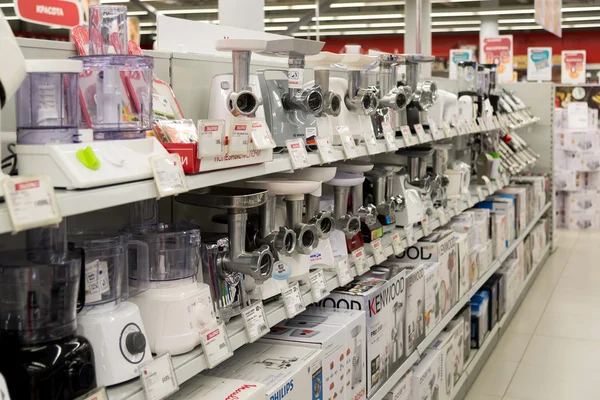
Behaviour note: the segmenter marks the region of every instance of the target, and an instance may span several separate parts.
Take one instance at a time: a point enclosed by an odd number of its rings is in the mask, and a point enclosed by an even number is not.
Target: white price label
[[[422,125],[423,124],[416,124],[415,126],[414,124],[415,132],[416,132],[419,143],[423,143],[427,141],[427,138],[426,138],[424,129]]]
[[[337,275],[339,286],[343,286],[349,283],[353,280],[353,274],[351,271],[350,266],[348,262],[348,258],[344,257],[336,263],[337,269]]]
[[[409,246],[413,246],[416,242],[414,235],[414,230],[411,224],[410,226],[408,226],[404,227],[405,235],[405,237],[407,241],[407,245]]]
[[[317,136],[316,141],[317,147],[322,163],[329,163],[337,161],[334,153],[333,148],[331,141],[328,137],[322,136]]]
[[[282,295],[284,303],[286,314],[288,318],[292,318],[302,312],[306,310],[303,298],[298,282],[294,282],[289,284],[289,288],[282,292]]]
[[[493,194],[495,191],[495,189],[491,181],[486,175],[482,176],[482,180],[483,180],[486,186],[489,195]]]
[[[464,118],[461,122],[461,127],[462,131],[461,134],[469,134],[470,132],[470,125],[468,119]]]
[[[154,156],[149,159],[154,177],[154,181],[160,198],[186,192],[189,190],[181,162],[180,155],[176,153]]]
[[[360,275],[361,275],[367,271],[368,271],[369,267],[367,265],[365,249],[362,247],[356,250],[355,250],[351,253],[352,259],[353,259],[355,268],[359,276]]]
[[[197,126],[199,137],[197,145],[198,153],[201,158],[204,157],[216,156],[225,154],[225,120],[199,120]]]
[[[480,127],[480,131],[485,132],[488,130],[484,120],[482,117],[478,117],[477,119],[479,127]]]
[[[483,192],[483,190],[481,186],[477,186],[477,193],[479,201],[483,201],[485,200],[485,196]]]
[[[323,269],[316,269],[309,274],[309,278],[311,285],[311,291],[314,302],[318,302],[329,294],[329,291],[327,287],[327,282],[324,274]]]
[[[429,223],[429,218],[427,214],[423,216],[423,217],[421,220],[422,230],[423,228],[424,236],[430,235],[431,231]]]
[[[506,173],[502,173],[502,177],[504,182],[504,186],[506,186],[510,185],[510,178],[508,174]]]
[[[405,250],[403,245],[402,242],[402,237],[401,239],[400,234],[398,231],[394,231],[392,235],[392,244],[393,250],[395,255],[398,256]]]
[[[249,120],[245,121],[235,119],[231,119],[229,127],[229,140],[227,154],[232,155],[244,155],[249,153],[250,141],[251,122]]]
[[[33,228],[57,224],[61,222],[62,218],[59,212],[58,205],[53,187],[49,177],[45,176],[18,176],[14,177],[6,178],[2,181],[5,199],[12,224],[14,233]]]
[[[438,129],[437,125],[432,117],[428,117],[428,121],[430,130],[434,140],[439,140],[444,138],[443,132],[442,132]]]
[[[487,126],[489,131],[492,131],[496,129],[496,128],[493,121],[492,117],[487,117],[486,120],[486,126]]]
[[[412,143],[412,134],[410,128],[410,127],[405,125],[401,127],[401,133],[405,143],[405,146],[410,146]]]
[[[255,148],[261,150],[272,149],[276,147],[276,145],[271,133],[266,122],[262,119],[257,119],[252,121],[252,142]]]
[[[377,239],[373,241],[372,240],[371,244],[373,255],[375,260],[375,264],[380,264],[386,261],[387,257],[386,259],[384,252],[384,247],[382,243],[381,239]]]
[[[96,388],[82,396],[76,398],[76,400],[108,400],[108,395],[104,386],[99,386],[101,387]],[[9,398],[7,390],[5,394],[0,383],[0,400],[10,400],[10,396]]]
[[[447,224],[448,223],[448,219],[445,208],[443,207],[439,207],[437,210],[438,216],[440,221],[440,225],[443,226]]]
[[[363,138],[366,145],[368,155],[372,155],[380,153],[377,141],[373,132],[371,131],[367,131],[363,133]]]
[[[241,310],[241,313],[245,324],[247,336],[250,343],[254,342],[269,332],[270,328],[267,320],[262,301],[258,301]]]
[[[216,326],[217,327],[204,329],[201,333],[201,343],[203,348],[206,361],[209,368],[213,368],[233,355],[233,351],[224,324],[220,324]]]
[[[287,147],[293,169],[300,169],[305,168],[310,166],[308,155],[303,139],[297,138],[299,139],[292,139],[286,140],[286,147]]]
[[[144,364],[140,366],[140,377],[142,381],[145,394],[145,399],[152,400],[159,400],[164,399],[179,390],[179,386],[177,380],[173,367],[171,357],[169,353],[165,353],[156,357]]]
[[[394,151],[398,150],[398,147],[396,143],[396,134],[394,130],[392,128],[390,123],[385,121],[382,125],[384,138],[385,138],[386,146],[387,151]]]
[[[356,148],[356,144],[352,135],[348,127],[346,126],[337,126],[337,130],[339,134],[345,156],[347,159],[354,158],[358,157],[358,153]]]

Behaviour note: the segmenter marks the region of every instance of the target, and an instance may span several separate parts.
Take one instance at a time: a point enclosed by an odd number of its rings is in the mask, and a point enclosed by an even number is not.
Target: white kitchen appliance
[[[437,94],[437,99],[434,105],[429,108],[428,116],[433,119],[438,129],[443,129],[444,122],[450,122],[459,117],[458,102],[458,98],[456,94],[444,90],[438,89]]]
[[[399,62],[397,68],[404,68],[405,72],[404,79],[401,78],[401,82],[411,88],[413,95],[412,100],[407,107],[399,112],[400,120],[400,126],[407,125],[414,131],[414,125],[421,123],[425,129],[428,129],[428,110],[435,104],[437,97],[437,85],[434,81],[428,80],[419,80],[420,70],[420,64],[433,62],[436,57],[423,55],[403,55]]]
[[[458,99],[459,118],[471,121],[479,116],[480,111],[477,90],[477,63],[474,61],[462,61],[457,64]]]

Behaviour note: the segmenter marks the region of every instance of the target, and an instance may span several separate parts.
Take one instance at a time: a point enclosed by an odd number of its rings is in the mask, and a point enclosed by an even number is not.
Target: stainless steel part
[[[347,214],[348,198],[350,191],[350,187],[334,186],[334,209],[335,225],[336,229],[341,231],[345,234],[347,238],[350,238],[357,234],[360,230],[360,219],[356,216]]]
[[[379,57],[379,69],[377,78],[379,86],[378,95],[379,93],[379,107],[386,107],[390,108],[394,111],[398,111],[406,107],[412,99],[412,91],[410,87],[403,85],[398,87],[398,80],[396,64],[398,64],[396,56],[390,55],[385,55]]]
[[[314,224],[310,224],[302,222],[303,218],[303,200],[291,200],[285,199],[287,218],[287,225],[293,229],[297,238],[296,251],[301,254],[310,255],[315,250],[319,243],[319,233],[317,228]]]
[[[251,55],[251,51],[236,51],[232,51],[233,67],[233,90],[228,97],[228,107],[233,116],[254,116],[258,108],[262,103],[262,99],[256,96],[249,88],[249,82]]]
[[[288,84],[288,94],[284,93],[281,98],[283,104],[286,109],[293,110],[298,110],[316,116],[320,116],[324,108],[324,97],[320,87],[316,85],[309,88],[293,87]],[[288,62],[289,68],[304,69],[305,63],[305,59],[304,55],[300,56],[294,56],[290,55]]]
[[[306,215],[305,222],[315,225],[317,227],[318,233],[320,239],[325,239],[329,238],[335,224],[335,220],[329,211],[320,211],[320,197],[310,194],[306,194],[305,199]]]
[[[323,109],[323,113],[328,115],[337,116],[339,115],[341,111],[342,99],[340,95],[329,90],[329,85],[330,71],[326,69],[317,69],[314,71],[315,77],[315,85],[320,86],[324,99]]]
[[[363,76],[360,71],[348,71],[348,92],[345,97],[344,101],[348,109],[356,113],[364,115],[372,115],[376,112],[378,105],[378,101],[374,92],[365,85],[363,85]]]
[[[266,202],[259,207],[260,229],[260,237],[255,239],[258,245],[268,245],[276,258],[278,254],[284,254],[288,255],[292,254],[296,246],[296,234],[293,230],[286,227],[282,227],[276,228],[275,219],[276,204],[277,198],[274,196],[268,196]]]

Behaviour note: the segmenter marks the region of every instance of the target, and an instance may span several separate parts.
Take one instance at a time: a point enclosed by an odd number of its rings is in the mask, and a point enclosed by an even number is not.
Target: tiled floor
[[[600,232],[560,231],[558,249],[551,256],[533,284],[523,303],[468,394],[465,400],[555,400],[600,399],[600,386],[596,383],[600,368]]]

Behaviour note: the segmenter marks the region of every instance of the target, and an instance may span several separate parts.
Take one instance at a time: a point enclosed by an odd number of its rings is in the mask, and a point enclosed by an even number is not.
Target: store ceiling
[[[322,3],[331,3],[330,7],[321,10],[319,18],[320,37],[367,35],[368,36],[404,34],[404,0],[321,0]],[[457,32],[477,32],[483,15],[498,15],[500,19],[500,30],[504,32],[517,31],[542,30],[534,21],[533,0],[432,0],[432,29],[434,33]],[[143,38],[149,41],[156,31],[156,23],[154,12],[194,20],[218,23],[218,0],[103,0],[103,3],[127,5],[130,16],[136,16],[140,19]],[[299,20],[315,10],[315,2],[310,0],[265,0],[265,30],[272,33],[289,34],[300,37],[314,37],[317,18],[313,17],[305,24],[296,24]],[[563,0],[563,30],[580,29],[592,30],[600,28],[600,0]],[[23,25],[14,14],[12,3],[0,0],[0,6],[7,17],[12,20],[11,24],[15,30],[32,30],[31,24]],[[57,35],[62,30],[49,30]],[[32,27],[37,31],[48,28]]]

